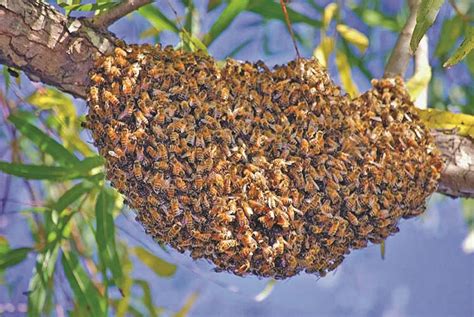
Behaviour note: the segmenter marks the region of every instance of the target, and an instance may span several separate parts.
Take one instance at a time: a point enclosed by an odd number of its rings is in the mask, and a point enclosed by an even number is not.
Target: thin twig
[[[298,47],[295,37],[294,33],[289,16],[287,11],[286,4],[286,0],[280,0],[280,2],[285,19],[287,26],[288,29],[290,33],[291,37],[297,56],[298,59],[302,58],[301,57]]]
[[[153,0],[124,0],[123,2],[116,6],[96,16],[91,19],[92,24],[96,26],[101,29],[105,29],[115,22],[121,18],[143,6],[149,4],[153,2]]]
[[[386,65],[385,70],[384,77],[388,77],[403,76],[406,71],[411,57],[409,45],[416,23],[417,12],[421,1],[419,0],[407,0],[410,11],[409,16],[398,38],[395,46]]]

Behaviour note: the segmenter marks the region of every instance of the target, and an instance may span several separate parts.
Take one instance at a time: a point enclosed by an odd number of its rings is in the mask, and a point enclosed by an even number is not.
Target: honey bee
[[[229,239],[227,240],[223,240],[218,243],[217,247],[217,251],[222,253],[228,250],[237,246],[238,244],[239,243],[235,240],[233,239]]]
[[[245,214],[243,209],[239,208],[237,211],[236,215],[238,223],[241,229],[242,228],[248,228],[249,224],[249,221],[246,215]]]
[[[120,139],[113,127],[109,125],[107,125],[106,128],[106,132],[109,139],[112,145],[117,145],[120,140]]]
[[[196,230],[192,230],[191,233],[192,234],[194,238],[203,242],[208,242],[211,238],[211,234],[209,233],[203,233]]]
[[[336,220],[336,221],[333,222],[327,232],[328,235],[330,236],[334,236],[336,233],[340,225],[340,222]]]
[[[186,183],[182,178],[178,177],[176,177],[174,181],[177,189],[184,192],[185,190],[186,192],[187,187]]]
[[[133,164],[133,173],[134,177],[138,180],[141,180],[143,178],[143,174],[140,161],[136,160]]]
[[[238,275],[243,275],[247,272],[249,271],[251,265],[249,260],[245,260],[244,262],[245,263],[241,265],[233,272]]]
[[[178,235],[182,228],[182,224],[178,222],[174,224],[169,231],[168,234],[169,237],[172,238]]]
[[[271,229],[275,223],[275,218],[274,214],[272,210],[271,210],[265,214],[265,215],[258,218],[258,221],[261,222],[264,227],[268,229]]]
[[[347,214],[347,218],[352,225],[357,226],[359,225],[359,223],[358,219],[353,213],[348,211]]]
[[[99,85],[105,83],[105,79],[99,74],[94,74],[91,76],[91,80],[96,84]]]
[[[115,95],[110,92],[106,90],[104,90],[103,93],[103,97],[106,102],[113,105],[114,106],[118,105],[120,101],[119,100]]]

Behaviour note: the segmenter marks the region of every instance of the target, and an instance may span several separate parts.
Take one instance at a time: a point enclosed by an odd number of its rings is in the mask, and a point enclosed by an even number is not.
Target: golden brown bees
[[[443,164],[428,133],[414,113],[410,99],[399,79],[385,79],[373,82],[373,89],[350,101],[331,81],[326,71],[314,60],[299,59],[271,70],[261,62],[254,64],[230,60],[219,68],[214,59],[203,54],[186,52],[168,47],[146,45],[123,46],[118,44],[112,55],[99,58],[90,74],[89,111],[84,126],[91,130],[94,143],[106,159],[107,179],[124,195],[148,234],[182,252],[189,250],[193,258],[207,258],[219,268],[240,275],[249,273],[264,277],[285,278],[304,271],[322,276],[338,267],[350,250],[367,246],[367,241],[378,243],[397,231],[398,219],[413,217],[423,212],[425,199],[435,188]]]

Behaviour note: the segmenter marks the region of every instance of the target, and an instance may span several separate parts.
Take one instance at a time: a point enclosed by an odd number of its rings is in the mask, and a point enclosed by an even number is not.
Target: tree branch
[[[398,38],[394,48],[386,65],[385,70],[384,77],[391,77],[400,76],[404,77],[404,75],[407,69],[409,61],[411,57],[409,46],[410,40],[412,36],[416,23],[417,12],[420,4],[421,0],[408,0],[410,12],[409,16]]]
[[[134,11],[143,6],[149,4],[153,2],[153,0],[124,0],[123,2],[116,6],[90,19],[93,25],[100,29],[105,29],[115,22],[119,19]]]
[[[89,21],[82,19],[68,19],[50,6],[38,0],[0,0],[0,63],[17,68],[25,72],[29,78],[35,81],[41,81],[56,87],[77,97],[86,98],[86,91],[88,83],[88,73],[94,65],[94,54],[106,54],[112,51],[117,40],[113,34],[105,31],[98,31]],[[438,191],[453,196],[474,197],[474,158],[474,144],[472,140],[455,134],[445,134],[438,131],[432,131],[437,143],[448,165],[442,174]]]

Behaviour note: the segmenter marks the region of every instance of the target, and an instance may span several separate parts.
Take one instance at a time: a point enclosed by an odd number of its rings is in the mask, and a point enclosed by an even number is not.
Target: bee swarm
[[[373,88],[353,101],[341,92],[317,61],[300,59],[270,70],[262,63],[242,63],[230,59],[219,69],[215,60],[201,53],[190,53],[167,47],[145,45],[117,48],[112,56],[98,58],[92,75],[88,101],[90,109],[85,126],[91,130],[95,144],[106,159],[107,177],[115,188],[125,195],[128,204],[137,211],[137,219],[155,240],[169,244],[180,252],[189,251],[194,259],[205,258],[213,262],[218,270],[230,271],[238,275],[252,274],[265,277],[286,278],[304,271],[322,276],[337,267],[351,250],[367,247],[368,242],[379,243],[398,230],[398,220],[419,215],[424,211],[426,198],[435,190],[443,163],[428,132],[418,118],[401,79],[373,80]]]

